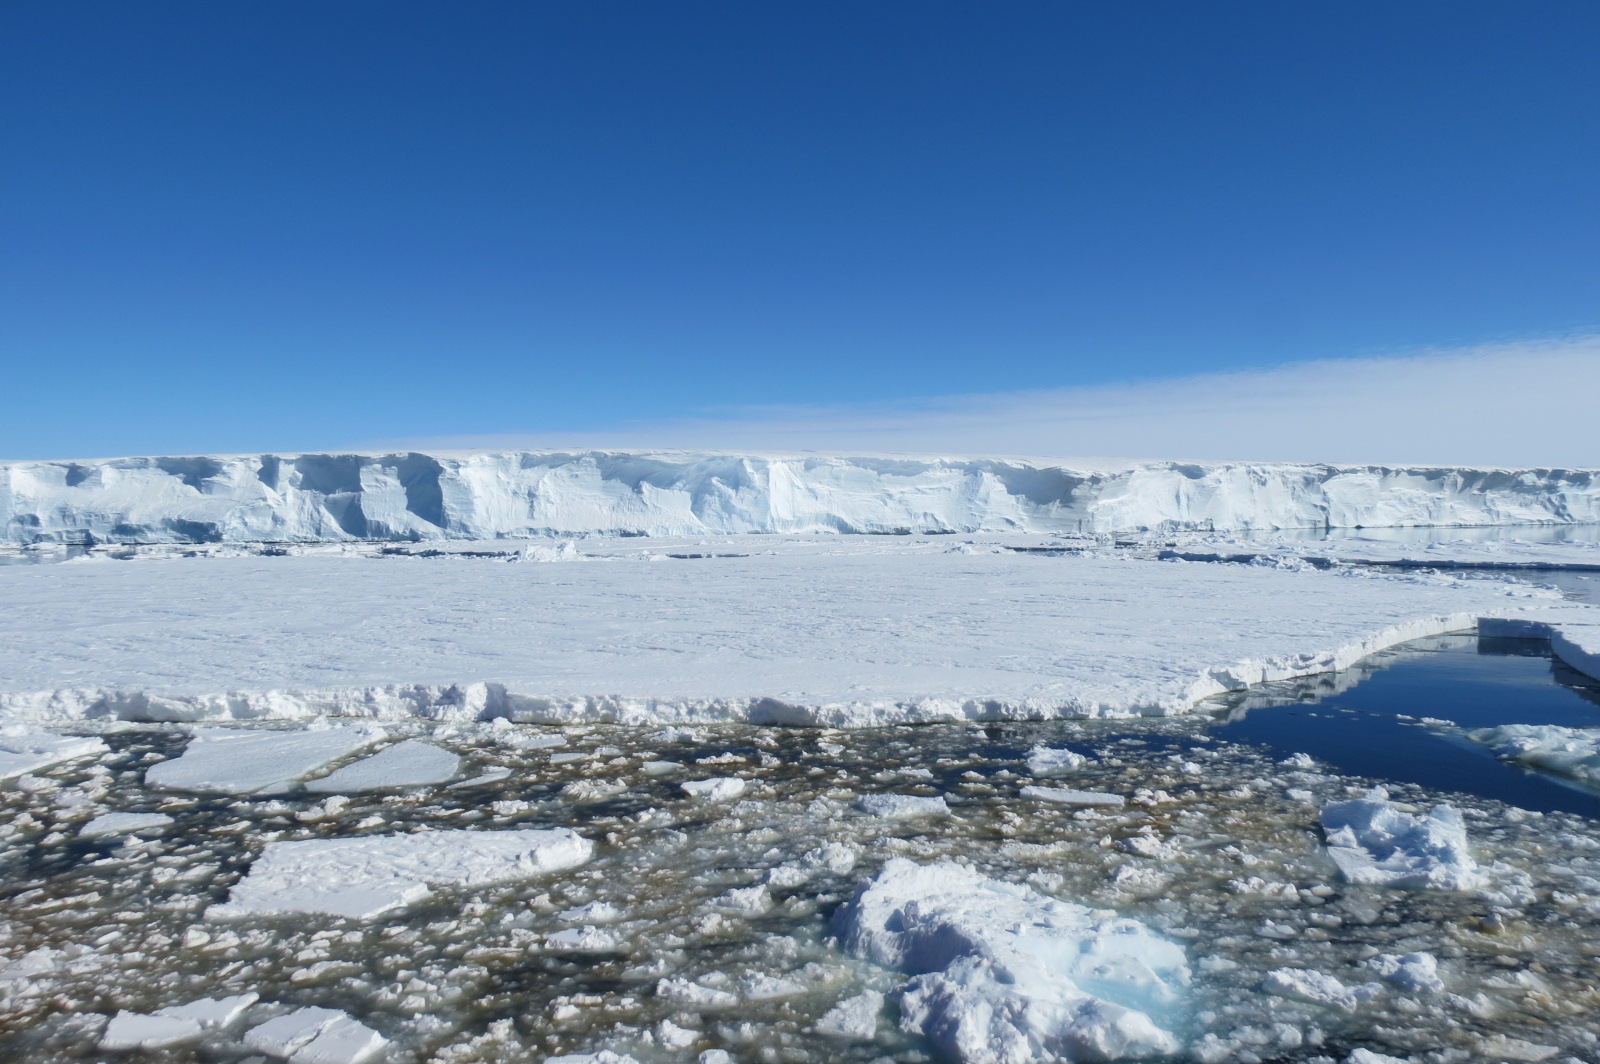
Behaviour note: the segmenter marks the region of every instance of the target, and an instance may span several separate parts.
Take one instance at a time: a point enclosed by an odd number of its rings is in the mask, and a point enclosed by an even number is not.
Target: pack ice
[[[75,758],[105,753],[108,748],[101,739],[91,736],[72,736],[58,735],[18,723],[0,726],[0,780],[6,780]]]
[[[1177,1008],[1190,976],[1181,947],[1155,936],[1135,920],[1099,916],[1082,906],[1048,898],[1027,887],[996,881],[949,860],[926,865],[895,857],[834,914],[834,928],[845,948],[857,956],[913,975],[901,990],[902,1027],[925,1036],[948,1055],[971,1064],[1029,1064],[1054,1061],[1099,1061],[1167,1055],[1179,1049],[1178,1040],[1161,1025]]]
[[[569,829],[501,831],[441,830],[409,834],[270,842],[242,880],[233,887],[226,902],[207,909],[207,917],[225,919],[278,913],[316,913],[356,919],[370,918],[427,898],[432,886],[471,887],[538,876],[583,865],[593,854],[593,844]]]
[[[274,793],[293,788],[299,778],[382,738],[384,732],[366,725],[330,725],[323,719],[304,729],[289,731],[226,729],[196,729],[181,756],[154,765],[146,771],[146,786],[160,789],[244,795]]]
[[[1250,529],[1600,522],[1600,477],[1594,471],[1159,462],[1108,469],[1079,468],[1056,461],[967,457],[746,454],[668,451],[493,452],[489,453],[330,453],[118,458],[88,461],[35,461],[0,463],[0,540],[15,543],[91,539],[101,542],[215,542],[485,539],[592,533],[675,535],[765,532],[1120,531],[1138,529]]]

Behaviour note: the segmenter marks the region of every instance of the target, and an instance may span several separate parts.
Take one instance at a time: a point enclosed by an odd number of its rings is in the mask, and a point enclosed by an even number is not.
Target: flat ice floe
[[[1518,724],[1466,731],[1469,738],[1486,746],[1499,758],[1529,768],[1567,778],[1592,789],[1600,789],[1600,728],[1573,728],[1549,725],[1532,725]]]
[[[427,898],[432,887],[472,887],[538,876],[577,867],[590,859],[594,845],[570,829],[495,831],[443,830],[409,834],[269,843],[241,882],[233,887],[226,902],[208,909],[208,918],[225,919],[284,913],[311,913],[358,919],[370,918]]]
[[[1048,898],[1029,888],[994,880],[949,861],[924,866],[897,857],[835,914],[834,925],[845,947],[857,955],[914,976],[902,989],[902,1024],[928,1038],[951,1057],[972,1064],[1005,1064],[1031,1060],[1098,1061],[1168,1055],[1180,1044],[1154,1017],[1173,1014],[1190,976],[1182,948],[1156,936],[1136,921],[1095,915],[1085,907]]]
[[[402,741],[320,778],[307,782],[304,789],[313,793],[348,793],[441,784],[451,781],[459,772],[460,760],[457,756],[433,744],[412,739]]]
[[[0,780],[7,780],[69,760],[104,753],[108,748],[98,737],[57,735],[21,724],[12,724],[0,728]]]
[[[496,559],[409,563],[358,557],[202,557],[166,564],[0,566],[0,589],[13,607],[0,616],[0,712],[14,718],[184,720],[334,715],[567,722],[682,723],[726,721],[864,726],[945,720],[1123,716],[1186,711],[1207,698],[1257,682],[1337,670],[1399,641],[1473,627],[1481,616],[1515,616],[1557,600],[1526,585],[1415,574],[1296,571],[1129,558],[1109,549],[1039,555],[987,544],[979,553],[952,553],[949,537],[750,537],[705,545],[676,559],[648,541],[625,541],[588,565],[508,565]],[[160,630],[129,622],[153,601],[165,604]],[[1564,615],[1594,619],[1600,610],[1571,605]]]
[[[364,725],[326,725],[294,730],[196,729],[181,756],[154,765],[146,771],[146,784],[153,788],[204,793],[235,794],[275,793],[294,788],[301,777],[383,738],[383,731]]]
[[[1320,819],[1327,838],[1327,852],[1350,883],[1405,888],[1432,888],[1450,890],[1473,890],[1483,885],[1483,877],[1470,851],[1465,827],[1458,810],[1448,805],[1438,805],[1427,815],[1413,815],[1397,808],[1380,787],[1366,798],[1325,804]]]

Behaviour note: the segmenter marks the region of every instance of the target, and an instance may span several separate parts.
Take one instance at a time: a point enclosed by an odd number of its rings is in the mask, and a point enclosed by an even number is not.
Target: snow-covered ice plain
[[[1600,1060],[1594,966],[1600,955],[1600,835],[1594,819],[1394,780],[1342,776],[1325,762],[1214,737],[1219,719],[1337,690],[1444,631],[1538,640],[1579,675],[1600,676],[1600,613],[1577,584],[1538,588],[1536,570],[1582,581],[1599,552],[1600,483],[1591,472],[1157,465],[1089,471],[1018,461],[593,453],[133,459],[3,466],[9,561],[0,578],[0,1058],[47,1062],[109,1059],[317,1064],[852,1062],[1170,1060],[1447,1063]],[[1600,716],[1458,728],[1417,706],[1417,728],[1593,791]],[[1317,541],[1284,530],[1340,525],[1507,525],[1534,520],[1563,533],[1432,529],[1421,541],[1358,533]]]

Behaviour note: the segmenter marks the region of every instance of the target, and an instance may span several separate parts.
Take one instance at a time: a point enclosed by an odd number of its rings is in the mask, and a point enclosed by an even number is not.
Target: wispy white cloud
[[[933,398],[889,404],[755,409],[720,418],[702,417],[623,425],[590,434],[513,433],[403,441],[411,447],[579,447],[686,448],[762,451],[899,452],[1204,460],[1315,461],[1342,463],[1600,467],[1600,336],[1419,352],[1401,357],[1363,358],[1293,364],[1268,369],[1129,384]]]

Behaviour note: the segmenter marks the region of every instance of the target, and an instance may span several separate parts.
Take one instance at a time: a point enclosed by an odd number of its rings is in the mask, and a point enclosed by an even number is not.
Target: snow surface
[[[1458,810],[1448,805],[1438,805],[1426,816],[1413,815],[1397,808],[1378,787],[1367,798],[1329,803],[1320,812],[1329,854],[1350,883],[1407,888],[1432,888],[1448,890],[1474,890],[1483,884],[1483,877],[1469,847],[1465,828]]]
[[[1041,1059],[1075,1061],[1139,1058],[1172,1053],[1179,1042],[1154,1019],[1173,1013],[1190,978],[1182,948],[1155,936],[1135,920],[1097,917],[1085,907],[1048,898],[1029,888],[991,879],[965,866],[947,862],[923,865],[895,857],[835,913],[834,926],[845,948],[858,956],[914,975],[901,994],[902,1026],[929,1038],[945,1053],[969,1064],[1002,1064]]]
[[[360,724],[305,728],[287,731],[263,731],[215,728],[196,729],[181,757],[156,764],[146,771],[146,784],[153,788],[204,793],[243,794],[277,793],[294,788],[301,777],[384,737],[382,731],[367,725]]]
[[[197,558],[174,562],[0,567],[0,594],[11,608],[0,613],[0,714],[36,720],[294,718],[325,714],[544,721],[823,723],[853,726],[952,719],[1014,719],[1182,712],[1212,695],[1263,681],[1337,670],[1395,642],[1471,627],[1482,617],[1514,617],[1556,600],[1522,585],[1416,574],[1332,573],[1126,559],[1108,551],[1060,558],[1013,552],[947,553],[949,544],[903,537],[839,537],[825,544],[773,537],[776,554],[661,561],[648,549],[580,565],[509,565],[490,559],[403,561],[329,557]],[[1561,605],[1567,620],[1600,618],[1600,608]]]
[[[785,455],[678,452],[509,452],[175,456],[0,463],[0,539],[16,543],[92,538],[104,542],[212,542],[482,539],[596,533],[679,535],[758,532],[1113,531],[1153,528],[1251,529],[1600,522],[1600,477],[1592,471],[1257,464],[1152,463],[1111,470],[1080,469],[1054,461],[962,457]]]
[[[387,747],[373,755],[306,783],[305,790],[312,793],[352,793],[376,790],[406,788],[447,783],[459,773],[460,760],[457,756],[435,745],[412,738]]]
[[[7,780],[76,758],[98,755],[107,751],[106,743],[96,737],[58,735],[21,724],[13,723],[0,728],[0,780]]]
[[[571,830],[564,829],[491,831],[443,830],[408,834],[268,843],[243,880],[233,887],[227,901],[208,910],[207,917],[225,919],[277,913],[317,913],[363,920],[425,899],[433,886],[468,887],[538,876],[583,865],[593,853],[593,844]]]

